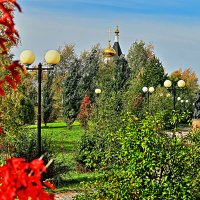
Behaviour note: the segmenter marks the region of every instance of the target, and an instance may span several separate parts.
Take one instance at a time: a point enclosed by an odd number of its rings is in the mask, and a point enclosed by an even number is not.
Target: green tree
[[[141,67],[145,67],[143,66],[147,63],[148,59],[152,57],[153,53],[153,46],[150,44],[146,45],[144,41],[137,41],[133,43],[129,49],[127,57],[128,62],[133,74],[133,75],[137,75],[136,74]]]
[[[100,48],[99,50],[99,45],[97,45],[93,47],[91,51],[87,53],[85,51],[84,54],[81,58],[81,67],[80,71],[81,75],[80,84],[82,96],[83,97],[86,92],[93,103],[94,100],[95,90],[97,86],[96,85],[97,79],[97,75],[99,70],[100,62],[101,64],[101,59],[100,59],[102,55]]]
[[[128,90],[126,94],[126,98],[127,111],[130,111],[139,117],[142,117],[145,111],[147,111],[147,104],[144,103],[145,99],[145,95],[142,91],[143,86],[149,87],[153,86],[155,88],[159,85],[163,85],[163,84],[165,77],[164,69],[160,61],[155,55],[153,51],[153,46],[150,44],[147,45],[142,41],[139,42],[135,42],[131,47],[129,50],[128,56],[127,56],[129,64],[132,70],[131,73],[132,73]]]
[[[35,76],[36,74],[27,73],[26,75],[22,77],[21,82],[18,87],[18,91],[21,93],[20,108],[20,118],[24,121],[21,123],[26,124],[33,124],[35,119],[35,106],[37,103],[37,94],[35,80]]]
[[[164,68],[161,63],[159,59],[155,57],[155,54],[153,57],[149,59],[149,61],[145,64],[143,68],[143,72],[141,76],[141,81],[144,87],[145,86],[149,87],[151,86],[155,87],[159,85],[163,85],[165,79],[165,75]]]
[[[64,83],[67,77],[68,77],[68,73],[70,69],[71,68],[75,58],[77,57],[75,53],[75,46],[72,44],[65,44],[64,46],[60,47],[59,47],[58,51],[60,54],[61,58],[59,64],[55,65],[54,76],[52,87],[54,91],[54,100],[53,109],[51,115],[52,120],[53,120],[64,117],[63,116],[63,103],[62,103],[64,87]]]
[[[116,59],[114,67],[114,85],[113,89],[116,91],[125,90],[127,90],[129,82],[130,74],[130,68],[127,61],[124,56],[125,55],[122,55]]]
[[[109,159],[107,156],[107,164],[110,165],[116,158],[112,156],[118,151],[119,144],[116,140],[114,134],[112,140],[109,140],[108,137],[109,133],[113,133],[121,126],[120,120],[123,111],[121,103],[121,99],[123,98],[123,90],[124,89],[120,88],[121,91],[115,91],[114,85],[116,80],[115,77],[115,61],[106,63],[101,63],[97,77],[97,86],[102,90],[100,94],[96,95],[95,102],[92,107],[90,117],[88,122],[88,126],[81,140],[80,146],[79,153],[77,160],[80,164],[84,165],[90,169],[96,169],[99,165],[104,157],[105,154],[109,155]]]
[[[52,71],[48,71],[47,74],[46,81],[43,87],[42,97],[43,115],[43,119],[45,126],[46,126],[49,121],[51,113],[52,113],[54,98],[53,100],[54,94],[54,92],[52,86],[54,76]]]
[[[60,78],[65,79],[65,78],[67,75],[67,73],[71,66],[71,64],[76,57],[75,50],[75,45],[71,44],[65,44],[64,46],[60,47],[59,46],[58,52],[59,52],[61,57],[60,61],[55,67],[56,70],[54,71],[55,77],[59,76]]]
[[[31,124],[34,122],[35,118],[35,96],[37,99],[37,93],[36,91],[32,93],[33,92],[35,88],[33,84],[32,79],[33,76],[31,74],[27,73],[26,75],[21,77],[21,81],[18,85],[17,90],[16,92],[10,90],[8,86],[4,88],[6,92],[8,95],[3,99],[1,99],[1,104],[0,115],[2,127],[4,127],[5,130],[8,134],[8,132],[16,134],[18,133],[18,129],[20,129],[21,125],[27,124]]]
[[[80,61],[77,59],[75,59],[71,65],[71,67],[68,72],[68,76],[64,82],[63,101],[63,112],[64,120],[67,124],[68,128],[72,128],[71,127],[77,116],[79,112],[81,102],[82,98],[80,94],[80,89],[79,85],[80,77],[79,71],[80,65]]]
[[[33,124],[34,122],[35,117],[35,113],[33,101],[29,98],[25,96],[20,100],[20,106],[19,110],[20,110],[19,116],[21,119],[23,124]]]

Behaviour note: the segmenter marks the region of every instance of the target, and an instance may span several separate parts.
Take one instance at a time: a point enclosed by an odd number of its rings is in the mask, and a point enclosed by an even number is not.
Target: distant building
[[[104,62],[106,62],[106,63],[112,60],[113,60],[114,56],[115,58],[116,52],[111,46],[110,41],[110,31],[109,29],[108,36],[108,44],[107,49],[106,47],[103,51]]]
[[[115,31],[115,41],[112,49],[112,46],[111,48],[110,39],[110,32],[109,30],[108,41],[108,47],[103,50],[103,53],[104,59],[106,62],[110,60],[118,58],[122,53],[119,42],[119,31],[118,26],[117,24]]]
[[[115,31],[115,41],[113,46],[113,50],[114,49],[116,53],[114,57],[115,59],[121,55],[122,53],[119,43],[119,33],[118,24]]]

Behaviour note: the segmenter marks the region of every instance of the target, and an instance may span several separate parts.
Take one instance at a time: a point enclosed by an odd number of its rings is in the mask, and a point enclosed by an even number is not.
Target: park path
[[[72,200],[73,198],[74,197],[79,194],[77,193],[79,192],[73,191],[68,191],[68,192],[56,194],[55,199],[58,200]]]
[[[175,134],[177,137],[182,138],[186,137],[188,133],[192,131],[192,128],[190,127],[183,127],[185,128],[181,128],[180,131],[178,131],[174,133],[171,131],[165,131],[169,137],[171,137]]]

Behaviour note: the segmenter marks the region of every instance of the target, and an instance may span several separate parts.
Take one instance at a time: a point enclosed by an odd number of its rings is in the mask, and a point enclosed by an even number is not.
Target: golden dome
[[[106,57],[114,57],[116,55],[116,51],[111,47],[110,42],[110,40],[108,43],[108,47],[103,50],[103,56]]]

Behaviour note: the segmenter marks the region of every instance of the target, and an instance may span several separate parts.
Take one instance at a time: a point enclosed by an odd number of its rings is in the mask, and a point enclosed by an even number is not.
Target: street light
[[[96,90],[95,88],[95,92],[97,95],[101,93],[101,89],[97,88]]]
[[[148,109],[149,111],[149,99],[150,93],[153,93],[155,89],[153,88],[155,87],[148,87],[150,88],[146,87],[143,87],[142,90],[146,95],[147,92],[147,97]]]
[[[187,105],[189,102],[189,100],[181,100],[181,104],[182,103],[184,108],[188,106]]]
[[[177,97],[177,100],[180,101],[181,99],[181,97]]]
[[[180,89],[184,87],[185,87],[185,81],[181,80],[178,81],[177,84],[178,87],[175,87],[177,86],[173,83],[172,85],[172,81],[168,80],[167,79],[164,83],[164,85],[167,89],[171,90],[171,91],[173,95],[173,107],[175,111],[176,107],[176,91],[179,87]]]
[[[38,133],[37,137],[38,153],[39,158],[41,155],[41,116],[41,91],[42,75],[42,71],[45,70],[52,70],[54,69],[54,65],[58,64],[60,60],[60,55],[57,51],[53,50],[49,50],[45,55],[45,62],[53,67],[47,67],[43,68],[42,65],[42,63],[39,63],[37,68],[28,67],[35,61],[35,56],[33,52],[29,50],[24,50],[20,55],[20,60],[23,64],[27,66],[26,69],[29,70],[37,70],[38,72],[38,108],[37,125],[37,129]]]
[[[97,88],[96,90],[95,88],[95,93],[97,97],[100,93],[101,95],[101,89]],[[97,102],[97,119],[99,116],[99,107]]]

